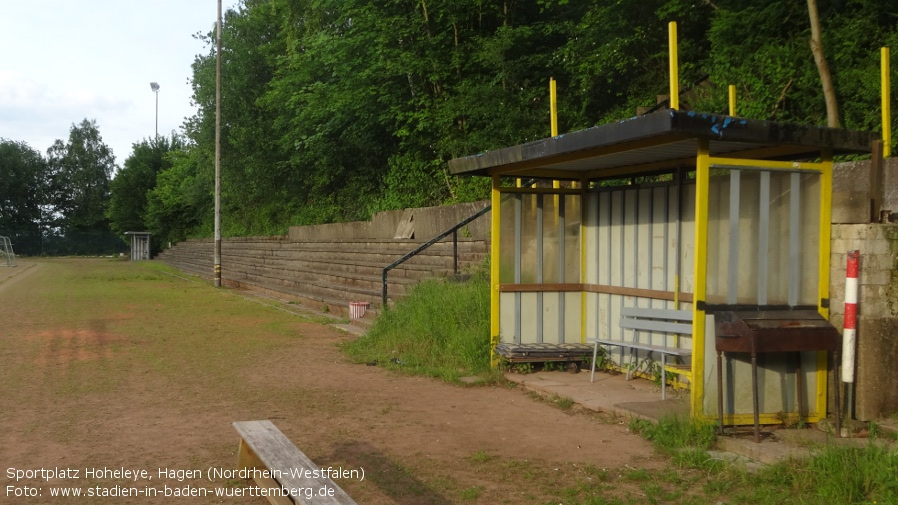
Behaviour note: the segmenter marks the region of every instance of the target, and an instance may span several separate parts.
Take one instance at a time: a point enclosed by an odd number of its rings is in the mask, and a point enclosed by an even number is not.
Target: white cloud
[[[196,113],[190,102],[192,91],[188,83],[195,55],[209,50],[192,37],[194,33],[211,31],[214,26],[217,0],[29,0],[3,3],[3,14],[0,18],[0,45],[4,50],[0,72],[0,137],[28,143],[32,148],[44,152],[57,139],[67,139],[70,126],[86,118],[96,120],[105,143],[112,148],[120,165],[130,153],[132,144],[154,136],[156,118],[156,99],[148,84],[153,81],[160,83],[158,117],[160,134],[165,135],[180,128],[185,118]],[[236,5],[236,0],[224,0],[224,9]]]

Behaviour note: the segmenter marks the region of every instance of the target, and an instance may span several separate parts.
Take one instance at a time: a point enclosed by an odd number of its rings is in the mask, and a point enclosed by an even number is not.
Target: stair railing
[[[458,275],[458,230],[491,210],[491,205],[489,205],[471,216],[461,221],[452,227],[411,251],[384,268],[382,272],[382,307],[386,308],[388,301],[388,272],[408,260],[420,253],[449,235],[453,235],[453,269],[455,274]]]

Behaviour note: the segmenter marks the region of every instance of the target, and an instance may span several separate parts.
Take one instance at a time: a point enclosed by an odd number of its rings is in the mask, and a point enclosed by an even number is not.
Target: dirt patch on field
[[[17,469],[81,469],[79,479],[4,479],[4,485],[41,487],[43,498],[12,497],[11,503],[127,503],[164,502],[172,498],[123,497],[82,499],[48,498],[51,488],[67,485],[105,489],[115,486],[237,488],[248,484],[239,480],[180,480],[159,469],[203,469],[234,466],[237,441],[232,421],[270,419],[318,465],[364,468],[366,479],[337,481],[359,503],[383,504],[506,503],[563,503],[565,488],[593,479],[609,479],[609,493],[638,488],[617,477],[628,469],[658,469],[650,445],[627,431],[624,421],[583,412],[562,411],[512,386],[460,387],[425,378],[403,376],[375,367],[349,363],[336,345],[352,337],[330,326],[315,323],[245,300],[233,292],[216,290],[205,284],[153,273],[161,268],[108,261],[44,261],[8,289],[0,289],[0,369],[8,371],[0,389],[0,452],[5,467]],[[97,467],[146,469],[154,478],[133,483],[107,475],[86,479],[83,470]],[[264,498],[205,498],[178,499],[218,503],[266,503]],[[129,277],[138,270],[142,283]]]

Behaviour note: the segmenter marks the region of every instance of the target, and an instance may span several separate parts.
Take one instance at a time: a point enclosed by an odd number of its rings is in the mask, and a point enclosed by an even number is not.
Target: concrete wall
[[[878,418],[884,418],[898,413],[898,375],[895,371],[898,357],[898,224],[837,224],[832,226],[831,283],[831,322],[841,330],[844,325],[844,308],[846,261],[847,252],[856,249],[860,251],[860,262],[858,302],[855,417],[859,420],[866,421]]]
[[[865,224],[878,221],[881,210],[888,210],[892,213],[898,212],[898,158],[889,158],[884,160],[881,172],[874,171],[870,160],[834,164],[832,219],[833,224]]]
[[[848,251],[858,249],[860,253],[855,391],[855,418],[864,421],[898,414],[898,375],[894,372],[898,355],[898,224],[880,223],[882,214],[898,213],[898,158],[888,158],[883,161],[881,171],[874,170],[871,161],[862,161],[836,164],[834,168],[832,220],[830,321],[841,330],[844,325],[844,305],[846,257]]]
[[[489,205],[489,201],[483,201],[447,206],[419,208],[376,213],[370,221],[365,221],[307,226],[289,227],[289,238],[294,241],[311,240],[367,239],[392,239],[396,236],[397,230],[404,219],[411,218],[413,239],[427,241]],[[470,238],[488,239],[490,232],[490,214],[488,213],[468,225],[462,235]]]

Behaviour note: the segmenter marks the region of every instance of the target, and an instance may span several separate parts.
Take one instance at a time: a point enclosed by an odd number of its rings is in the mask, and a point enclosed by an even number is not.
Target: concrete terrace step
[[[294,268],[317,269],[332,271],[337,270],[356,273],[364,275],[380,275],[383,269],[389,264],[384,261],[378,261],[377,255],[324,255],[313,257],[300,256],[290,257],[253,255],[251,250],[237,255],[232,251],[223,251],[223,256],[228,258],[240,264],[248,264],[278,268]],[[452,270],[452,261],[451,257],[431,259],[425,262],[412,260],[403,263],[391,270],[391,275],[397,275],[418,278]],[[459,270],[479,265],[483,261],[483,256],[472,253],[459,254]]]
[[[381,305],[383,268],[425,242],[392,239],[315,240],[295,242],[279,237],[226,238],[222,243],[222,284],[269,292],[274,296],[279,293],[318,307],[326,306],[333,310],[347,310],[349,301],[367,301],[375,308]],[[453,273],[453,245],[451,239],[438,243],[389,272],[388,289],[391,301],[403,296],[411,286],[426,278],[447,276]],[[206,279],[212,279],[213,243],[211,239],[184,241],[158,255],[158,260]],[[480,264],[489,253],[488,241],[459,238],[458,244],[458,265],[461,272]]]
[[[231,238],[222,240],[222,247],[243,248],[251,248],[261,246],[267,249],[287,248],[305,250],[333,250],[337,249],[363,251],[375,250],[395,253],[400,255],[412,250],[427,241],[396,239],[355,239],[333,240],[314,240],[299,242],[293,242],[286,240],[242,239]],[[452,250],[452,239],[445,239],[429,247],[425,252],[432,254],[436,251]],[[212,239],[191,239],[178,243],[178,246],[205,245],[211,249],[213,243]],[[460,238],[458,242],[459,247],[477,245],[488,249],[488,242],[480,239],[466,239]]]
[[[348,303],[352,301],[365,301],[376,307],[381,306],[381,291],[369,290],[343,285],[336,286],[321,282],[303,282],[258,275],[248,275],[244,278],[238,279],[229,278],[228,283],[238,283],[241,287],[254,286],[264,287],[271,290],[295,296],[303,297],[334,306],[339,305],[348,309]]]
[[[389,253],[375,249],[357,250],[326,249],[322,248],[301,249],[280,247],[273,250],[264,248],[264,244],[253,244],[253,248],[244,243],[241,247],[232,247],[232,244],[223,244],[221,253],[238,260],[273,262],[277,259],[289,261],[322,261],[326,263],[338,263],[363,265],[381,269],[401,257],[401,254]],[[428,267],[451,268],[452,254],[451,250],[424,252],[403,263],[399,268],[414,269],[422,269]],[[479,264],[488,253],[488,250],[478,247],[473,249],[461,244],[459,249],[458,258],[460,266]],[[201,256],[207,251],[200,252],[198,247],[206,244],[192,244],[191,251],[178,251],[180,247],[164,252],[162,258],[170,257],[188,262],[190,257]],[[207,254],[212,257],[211,243]]]
[[[222,275],[228,278],[232,278],[237,280],[248,279],[254,276],[263,277],[298,283],[323,283],[329,285],[335,285],[379,292],[382,288],[382,276],[370,276],[354,275],[337,271],[326,272],[319,270],[310,270],[298,268],[271,268],[243,265],[239,269],[233,268],[226,268],[227,263],[223,257]],[[397,294],[403,294],[406,286],[417,283],[417,280],[406,277],[388,278],[389,290],[397,290]]]
[[[351,252],[330,250],[326,251],[304,251],[282,250],[278,251],[274,254],[262,254],[266,251],[248,249],[236,250],[229,248],[223,248],[222,253],[235,257],[251,259],[255,261],[281,260],[290,261],[310,261],[354,263],[360,263],[383,268],[401,258],[401,255],[389,254],[377,251],[355,251]],[[420,254],[409,259],[402,265],[413,266],[451,267],[453,257],[451,253],[432,255]],[[486,253],[461,249],[458,254],[459,264],[476,264],[481,262]]]
[[[254,293],[284,301],[297,303],[314,312],[349,319],[349,304],[346,300],[330,298],[324,295],[295,291],[279,286],[268,286],[260,284],[253,284],[228,281],[225,285],[249,291]],[[361,319],[352,319],[349,323],[365,330],[371,327],[380,311],[372,305]],[[350,301],[367,301],[358,299]]]

